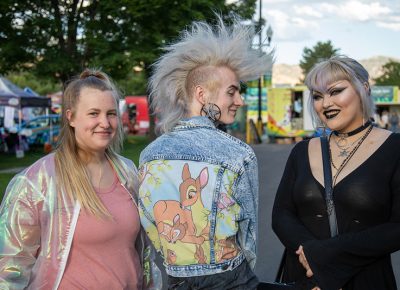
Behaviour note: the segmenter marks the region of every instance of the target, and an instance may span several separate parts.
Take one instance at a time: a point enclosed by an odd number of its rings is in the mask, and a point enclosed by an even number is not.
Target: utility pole
[[[263,131],[262,106],[262,91],[263,87],[267,84],[264,83],[266,80],[263,75],[259,77],[258,82],[258,114],[256,127],[258,135],[261,137],[264,133]],[[263,27],[262,8],[262,0],[259,0],[259,29],[258,33],[259,39],[259,49],[260,53],[263,53],[262,49],[263,45],[269,47],[272,39],[273,31],[270,25],[268,25],[268,27],[266,31],[266,37],[267,43],[265,44],[263,43],[262,36]],[[272,76],[272,72],[268,72],[267,75],[268,82],[270,81]]]
[[[257,129],[258,133],[260,137],[262,136],[263,132],[262,113],[262,75],[258,80],[258,110]],[[259,46],[260,54],[262,51],[262,0],[260,0],[259,3]]]

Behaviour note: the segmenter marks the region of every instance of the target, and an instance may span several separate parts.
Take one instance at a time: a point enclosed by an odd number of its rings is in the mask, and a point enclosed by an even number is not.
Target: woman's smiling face
[[[346,80],[341,80],[328,84],[324,92],[320,92],[315,89],[312,94],[314,108],[320,119],[326,126],[332,130],[340,132],[348,132],[357,128],[363,124],[363,115],[360,97],[350,82]]]
[[[116,133],[118,126],[118,117],[116,101],[111,91],[103,91],[92,88],[83,88],[80,93],[79,101],[76,106],[74,115],[70,109],[66,113],[71,127],[73,127],[75,132],[75,136],[78,146],[85,151],[103,153],[112,141]]]

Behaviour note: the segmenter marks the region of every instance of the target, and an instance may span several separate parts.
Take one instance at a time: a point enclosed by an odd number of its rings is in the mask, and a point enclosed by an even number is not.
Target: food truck
[[[377,110],[377,114],[382,115],[383,112],[386,111],[390,113],[393,112],[400,113],[400,106],[399,87],[395,86],[371,86],[371,94],[374,100]]]
[[[314,129],[308,107],[309,107],[308,102],[309,92],[306,86],[293,86],[295,87],[267,88],[267,105],[268,109],[267,118],[267,133],[269,137],[296,137],[303,138],[312,136],[315,129]]]

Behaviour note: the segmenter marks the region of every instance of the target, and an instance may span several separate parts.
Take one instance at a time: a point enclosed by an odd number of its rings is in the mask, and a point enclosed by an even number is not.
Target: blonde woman
[[[62,109],[62,123],[59,145],[54,153],[47,155],[13,178],[8,187],[0,211],[0,289],[126,289],[159,288],[158,279],[150,280],[151,269],[158,270],[149,262],[150,248],[145,246],[145,241],[142,237],[136,200],[136,193],[138,184],[136,168],[132,162],[116,153],[122,146],[122,134],[118,103],[119,94],[107,75],[99,71],[85,69],[80,76],[70,81],[64,91]]]

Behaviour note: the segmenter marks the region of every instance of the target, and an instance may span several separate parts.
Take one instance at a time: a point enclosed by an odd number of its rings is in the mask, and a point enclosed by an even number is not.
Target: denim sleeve
[[[240,245],[251,268],[254,269],[256,261],[256,247],[258,215],[258,194],[259,190],[258,175],[258,166],[256,156],[252,155],[244,162],[242,174],[239,177],[235,195],[240,204],[242,211],[241,218],[239,221],[239,227],[238,236]]]

